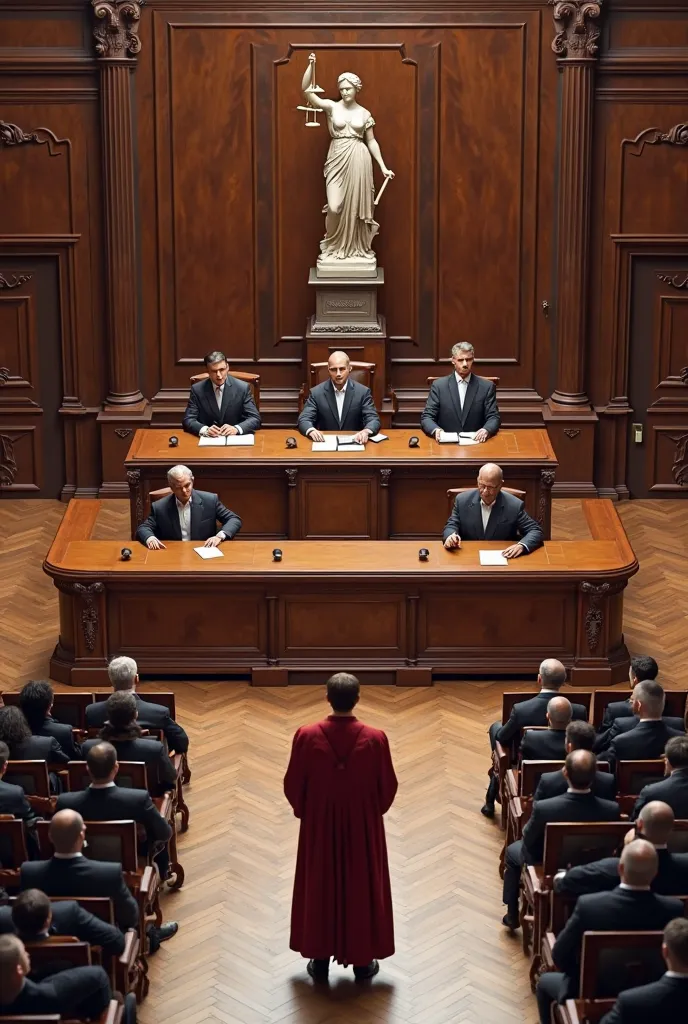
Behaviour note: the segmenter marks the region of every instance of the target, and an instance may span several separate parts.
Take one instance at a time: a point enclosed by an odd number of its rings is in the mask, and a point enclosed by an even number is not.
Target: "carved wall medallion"
[[[78,583],[60,583],[56,584],[61,591],[81,598],[83,602],[81,621],[83,635],[86,648],[91,653],[95,650],[99,625],[98,607],[96,597],[105,591],[103,582],[95,582],[89,585],[85,585]]]
[[[69,140],[58,139],[53,132],[45,128],[38,128],[31,132],[24,132],[18,125],[0,120],[0,148],[20,145],[26,143],[35,143],[39,145],[47,145],[50,156],[61,156],[60,152],[53,149],[53,145],[70,144]]]
[[[288,479],[288,487],[293,488],[297,486],[298,469],[294,468],[285,469],[285,473]]]
[[[126,475],[130,490],[135,492],[135,513],[137,526],[141,524],[144,520],[143,507],[143,500],[142,489],[140,485],[140,470],[129,470]]]
[[[580,429],[574,428],[567,428],[563,431],[567,437],[571,439],[574,439],[580,435]]]
[[[681,274],[670,275],[663,273],[657,273],[658,279],[672,287],[678,289],[688,289],[688,274],[682,277]]]
[[[551,491],[555,478],[555,472],[552,470],[541,470],[541,490],[538,505],[537,521],[543,527],[546,520],[548,503],[547,498],[547,491]]]
[[[688,433],[669,438],[676,444],[676,448],[672,470],[672,474],[675,482],[678,486],[683,487],[688,486]]]
[[[583,582],[580,586],[580,591],[588,596],[588,610],[586,614],[584,625],[588,648],[591,654],[596,650],[600,639],[604,620],[602,601],[609,593],[611,588],[609,582],[599,585]]]
[[[5,434],[0,434],[0,487],[11,485],[14,481],[18,468],[14,455],[14,443],[11,437]]]
[[[653,127],[644,130],[633,140],[627,139],[623,140],[622,146],[629,145],[631,154],[640,157],[646,145],[656,145],[665,144],[681,146],[688,146],[688,123],[682,123],[675,126],[668,132],[663,132],[658,128]]]
[[[116,436],[122,439],[126,438],[132,434],[132,428],[116,428],[115,431]]]
[[[13,274],[8,277],[1,273],[0,274],[0,289],[6,288],[11,289],[15,288],[31,280],[34,275],[31,273],[25,273]]]
[[[548,0],[549,4],[554,7],[553,16],[557,33],[552,43],[552,49],[558,57],[569,59],[594,58],[598,51],[597,40],[600,34],[599,20],[603,0]]]
[[[140,8],[145,5],[145,0],[91,0],[96,23],[93,32],[96,51],[99,57],[106,59],[130,59],[140,52],[141,46],[139,35]]]

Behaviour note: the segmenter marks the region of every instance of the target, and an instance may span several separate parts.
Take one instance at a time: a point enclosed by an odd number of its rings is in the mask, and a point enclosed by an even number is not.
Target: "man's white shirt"
[[[470,373],[466,379],[463,378],[455,371],[454,375],[457,383],[459,396],[460,406],[462,410],[463,410],[467,389],[472,376]]]

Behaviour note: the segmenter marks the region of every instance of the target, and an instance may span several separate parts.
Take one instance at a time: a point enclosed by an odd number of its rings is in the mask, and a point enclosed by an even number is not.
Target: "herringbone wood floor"
[[[443,684],[424,690],[366,687],[361,704],[361,717],[388,732],[400,784],[398,798],[387,818],[398,950],[369,989],[358,989],[344,971],[333,972],[330,991],[313,991],[298,956],[288,949],[289,908],[297,825],[282,797],[281,782],[294,728],[325,713],[320,688],[253,689],[244,684],[174,683],[180,718],[190,733],[193,780],[187,796],[192,815],[190,831],[179,840],[187,881],[181,892],[164,897],[165,917],[180,920],[180,932],[151,961],[151,994],[139,1013],[141,1024],[459,1024],[522,1024],[536,1019],[519,942],[505,934],[499,923],[503,911],[497,861],[502,833],[478,814],[485,788],[487,761],[486,725],[498,715],[504,683]],[[57,600],[51,583],[41,572],[41,562],[65,508],[55,501],[5,501],[0,510],[0,688],[18,688],[27,678],[44,676],[57,631]],[[642,566],[626,593],[626,638],[632,651],[644,650],[658,658],[666,684],[685,684],[684,651],[688,613],[687,504],[669,501],[628,503],[618,507]],[[554,521],[556,537],[584,536],[587,528],[576,502],[556,501]],[[127,510],[122,502],[106,502],[99,523],[100,536],[126,536]]]

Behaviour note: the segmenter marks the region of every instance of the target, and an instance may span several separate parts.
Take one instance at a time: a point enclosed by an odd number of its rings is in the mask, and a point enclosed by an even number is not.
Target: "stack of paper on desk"
[[[475,432],[463,432],[459,433],[455,432],[443,432],[440,434],[439,443],[457,443],[460,445],[470,445],[480,443],[475,440]]]
[[[320,442],[312,442],[312,451],[317,452],[333,452],[338,450],[345,451],[365,451],[365,445],[353,442],[353,435],[334,435],[330,436],[326,436],[324,441]]]
[[[237,434],[215,437],[203,436],[199,436],[198,446],[253,446],[255,443],[255,438],[253,434]]]

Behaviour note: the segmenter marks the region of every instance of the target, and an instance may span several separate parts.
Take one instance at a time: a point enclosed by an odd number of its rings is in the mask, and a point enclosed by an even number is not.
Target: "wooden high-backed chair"
[[[20,867],[28,858],[23,821],[10,815],[0,815],[0,886],[9,889],[18,889],[20,882]]]
[[[94,701],[94,693],[78,692],[54,692],[53,711],[54,718],[61,723],[68,724],[74,729],[85,730],[85,708]],[[20,691],[0,692],[3,704],[7,706],[19,706]]]
[[[450,511],[453,510],[456,497],[461,494],[476,489],[472,487],[461,487],[459,488],[451,488],[447,490],[447,495],[450,507]],[[526,499],[526,492],[522,490],[502,486],[501,490],[514,496],[523,501]],[[534,696],[531,692],[530,697]],[[523,698],[528,700],[528,697]]]
[[[54,812],[56,801],[56,797],[51,796],[47,762],[39,760],[9,760],[3,781],[21,786],[25,793],[28,801],[37,814],[51,816]]]
[[[300,391],[298,408],[299,414],[303,411],[305,402],[311,389],[329,379],[328,362],[310,363],[309,372],[309,384],[303,384]],[[351,378],[364,385],[373,392],[376,367],[375,363],[351,361]]]
[[[253,399],[257,409],[260,410],[260,382],[261,378],[259,374],[248,373],[232,370],[228,375],[248,384],[252,394]],[[208,379],[209,375],[206,371],[191,376],[190,381],[192,385],[202,381]]]

